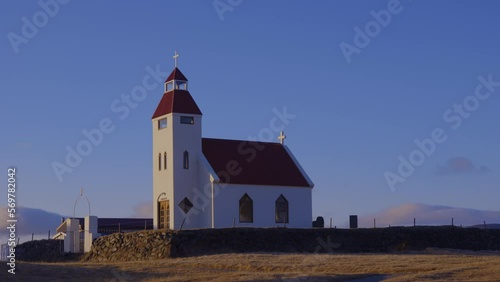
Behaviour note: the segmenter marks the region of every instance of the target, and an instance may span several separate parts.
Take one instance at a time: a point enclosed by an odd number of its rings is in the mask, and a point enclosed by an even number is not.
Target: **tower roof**
[[[179,80],[188,81],[188,80],[177,67],[175,67],[171,74],[168,76],[165,82],[167,82],[173,80]]]
[[[152,119],[168,114],[173,113],[178,113],[193,114],[202,115],[202,114],[196,103],[188,91],[186,90],[175,89],[167,92],[164,94],[153,115]]]

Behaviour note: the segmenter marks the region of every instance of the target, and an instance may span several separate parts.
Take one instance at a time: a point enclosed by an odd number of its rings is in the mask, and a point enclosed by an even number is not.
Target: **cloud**
[[[152,202],[150,201],[146,202],[144,202],[137,205],[133,208],[134,214],[133,212],[132,217],[137,218],[151,218],[153,217]]]
[[[436,174],[441,175],[455,174],[472,173],[476,172],[477,173],[485,173],[490,171],[489,167],[483,166],[478,166],[474,165],[472,161],[464,157],[455,157],[450,159],[449,159],[445,165],[438,165],[437,167]]]
[[[55,230],[60,224],[63,216],[59,214],[50,212],[44,210],[24,207],[16,207],[16,236],[21,237],[21,241],[25,241],[28,236],[30,240],[32,232],[39,237],[43,235],[47,239],[49,229],[51,233],[51,236],[55,234]],[[5,242],[8,235],[7,225],[11,224],[7,222],[8,217],[7,206],[0,206],[0,241]]]
[[[401,206],[387,209],[377,213],[360,216],[359,223],[359,227],[373,227],[373,219],[376,218],[376,227],[399,226],[408,226],[413,225],[413,218],[416,218],[417,225],[451,225],[451,219],[454,218],[454,225],[468,226],[483,223],[484,220],[488,223],[500,223],[500,211],[489,211],[463,208],[443,206],[437,206],[421,204],[406,204]]]

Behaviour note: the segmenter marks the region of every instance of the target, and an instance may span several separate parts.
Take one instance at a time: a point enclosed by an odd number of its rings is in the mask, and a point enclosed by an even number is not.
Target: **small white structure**
[[[57,239],[64,240],[64,252],[78,253],[90,251],[92,244],[93,239],[101,236],[97,232],[97,228],[98,220],[96,216],[86,216],[84,219],[84,229],[81,228],[80,224],[80,220],[76,218],[68,218],[62,222],[58,228],[56,229],[56,233],[53,237],[53,239]]]
[[[177,67],[177,55],[174,69],[165,82],[163,95],[152,117],[153,151],[153,222],[155,229],[208,228],[216,228],[237,226],[258,227],[269,227],[284,226],[302,228],[312,227],[312,189],[314,185],[284,142],[285,137],[282,131],[278,143],[202,138],[202,113],[188,90],[188,80]],[[277,118],[272,123],[274,128],[282,126],[283,122]],[[221,110],[229,105],[221,103]]]
[[[91,249],[92,244],[93,240],[94,239],[100,236],[100,234],[98,234],[98,220],[97,216],[88,216],[84,218],[84,247],[83,251],[88,253]]]
[[[77,253],[81,252],[80,247],[80,229],[79,220],[74,218],[68,218],[62,222],[60,226],[56,230],[56,235],[53,236],[53,239],[64,239],[64,252],[68,252]]]

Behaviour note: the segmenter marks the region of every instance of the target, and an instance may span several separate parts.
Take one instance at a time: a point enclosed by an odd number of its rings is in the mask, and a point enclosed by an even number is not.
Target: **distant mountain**
[[[31,235],[34,234],[36,239],[42,237],[46,239],[50,229],[51,236],[55,234],[55,229],[60,225],[61,221],[62,215],[50,212],[44,210],[25,207],[16,207],[16,219],[18,220],[16,224],[16,236],[21,238],[21,242],[27,240],[31,240]],[[4,206],[0,206],[0,242],[4,244],[9,236],[7,227],[10,223],[7,222],[8,217],[7,208]]]
[[[373,219],[375,218],[377,227],[398,226],[412,226],[414,217],[417,225],[451,225],[453,217],[455,226],[464,226],[462,227],[475,226],[484,228],[484,220],[488,224],[496,228],[498,222],[500,222],[500,211],[490,211],[464,208],[444,206],[437,206],[422,204],[407,204],[387,209],[376,213],[359,216],[359,227],[373,227]]]

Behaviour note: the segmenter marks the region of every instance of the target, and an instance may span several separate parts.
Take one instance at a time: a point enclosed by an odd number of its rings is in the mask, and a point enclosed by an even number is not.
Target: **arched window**
[[[161,152],[158,156],[158,170],[161,171]]]
[[[164,152],[164,166],[163,164],[165,170],[166,168],[167,170],[167,154],[168,153]]]
[[[246,193],[240,198],[239,203],[239,222],[253,223],[253,201]]]
[[[289,215],[288,202],[286,198],[281,194],[275,202],[275,219],[276,223],[288,223],[289,221]]]
[[[186,150],[183,155],[183,168],[185,169],[189,169],[189,154]]]

